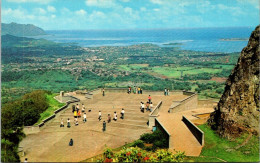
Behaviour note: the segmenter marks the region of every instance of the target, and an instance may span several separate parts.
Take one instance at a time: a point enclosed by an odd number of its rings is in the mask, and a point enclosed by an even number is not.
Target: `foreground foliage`
[[[149,152],[138,147],[131,147],[127,148],[124,148],[118,152],[114,154],[112,150],[108,148],[104,150],[103,157],[97,162],[182,162],[184,158],[184,152],[178,152],[175,154],[172,153],[165,149],[158,149],[157,151],[153,152]]]

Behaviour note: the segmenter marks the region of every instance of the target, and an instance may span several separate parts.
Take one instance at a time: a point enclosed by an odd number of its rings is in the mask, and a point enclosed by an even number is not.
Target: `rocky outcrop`
[[[259,134],[259,57],[260,51],[259,44],[260,26],[257,26],[255,30],[251,34],[248,44],[242,51],[238,60],[238,62],[227,80],[224,92],[215,110],[208,121],[209,125],[218,132],[221,136],[226,137],[234,137],[238,136],[241,132],[246,131],[251,132],[255,134]]]

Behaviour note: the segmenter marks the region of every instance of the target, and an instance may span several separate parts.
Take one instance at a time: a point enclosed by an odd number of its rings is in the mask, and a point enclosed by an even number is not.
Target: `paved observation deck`
[[[76,105],[78,103],[71,104],[64,110],[57,114],[55,118],[45,124],[40,130],[40,132],[27,135],[20,144],[23,148],[25,155],[20,159],[28,158],[30,162],[77,162],[102,153],[105,147],[116,148],[133,141],[139,139],[140,135],[151,132],[151,128],[147,127],[147,120],[148,122],[150,112],[146,112],[144,113],[140,112],[140,102],[146,102],[149,94],[151,95],[153,104],[155,107],[160,100],[164,102],[162,106],[167,108],[173,100],[180,101],[188,97],[187,95],[179,94],[172,94],[169,96],[164,96],[162,92],[148,92],[144,94],[127,94],[126,91],[120,93],[107,91],[105,96],[103,97],[100,90],[95,92],[91,98],[86,98],[86,95],[82,94],[70,94],[81,100],[79,101],[80,109],[82,102],[86,107],[86,111],[90,109],[93,111],[87,113],[87,122],[83,123],[81,118],[79,118],[79,125],[75,126],[73,123],[72,105]],[[102,133],[102,124],[103,120],[107,120],[107,114],[110,114],[113,119],[113,112],[116,111],[118,115],[118,120],[107,124],[107,130]],[[120,112],[123,107],[125,110],[125,119],[120,119]],[[66,122],[67,118],[70,118],[72,127],[67,129]],[[98,111],[102,110],[102,120],[98,122]],[[60,119],[63,118],[65,127],[60,129]],[[68,144],[71,137],[74,141],[74,146],[69,146]]]

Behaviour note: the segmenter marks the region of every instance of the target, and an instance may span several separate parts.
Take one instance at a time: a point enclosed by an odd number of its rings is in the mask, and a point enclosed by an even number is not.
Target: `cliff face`
[[[242,51],[239,58],[238,62],[227,80],[224,92],[215,110],[211,115],[208,121],[212,128],[216,130],[221,136],[226,137],[233,137],[238,136],[241,132],[246,131],[251,132],[255,134],[259,134],[259,59],[260,51],[259,44],[260,26],[257,26],[255,30],[251,34],[248,44]]]

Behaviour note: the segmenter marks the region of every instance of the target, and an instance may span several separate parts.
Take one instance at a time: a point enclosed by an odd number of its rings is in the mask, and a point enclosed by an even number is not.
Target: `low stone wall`
[[[157,129],[158,130],[159,130],[163,133],[166,138],[168,142],[168,148],[173,148],[173,147],[170,143],[171,136],[167,130],[162,126],[164,125],[161,125],[159,121],[158,122],[157,118],[155,118],[155,125]]]
[[[189,129],[191,132],[196,138],[201,145],[204,146],[204,132],[202,131],[195,125],[189,120],[188,120],[184,115],[182,120]]]
[[[48,117],[42,121],[43,122],[36,126],[24,126],[23,132],[27,135],[30,134],[38,133],[40,131],[40,127],[45,126],[43,125],[52,119],[55,118],[56,114],[57,114],[61,111],[68,107],[69,105],[69,104],[77,102],[81,101],[80,100],[76,98],[71,96],[71,98],[75,99],[74,100],[68,101],[65,103],[67,104],[58,109],[54,111],[54,114]]]
[[[161,100],[149,115],[149,126],[151,129],[154,125],[155,127],[155,120],[157,116],[158,118],[158,115],[160,108],[162,104],[162,102]]]
[[[170,114],[171,113],[178,112],[182,111],[189,110],[197,109],[198,103],[198,95],[195,93],[191,93],[193,94],[181,101],[173,101],[173,103],[169,109]],[[188,93],[186,92],[182,92],[186,94],[185,95],[189,94],[189,91]]]

